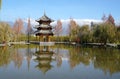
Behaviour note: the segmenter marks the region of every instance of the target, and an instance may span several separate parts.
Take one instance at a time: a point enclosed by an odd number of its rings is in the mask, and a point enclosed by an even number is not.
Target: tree
[[[77,29],[77,25],[76,22],[72,19],[70,19],[69,30],[69,34],[71,34],[72,30],[76,30]]]
[[[2,0],[0,0],[0,9],[1,11],[2,1]]]
[[[115,21],[112,15],[110,13],[107,20],[107,22],[114,25],[115,27]]]
[[[55,27],[54,32],[57,37],[58,37],[58,42],[59,40],[59,35],[61,34],[62,30],[62,23],[60,19],[59,21],[58,19],[57,24]]]
[[[70,41],[76,41],[77,39],[78,29],[79,27],[73,19],[70,20],[69,29],[69,33]]]
[[[105,14],[104,13],[102,18],[103,22],[106,22],[107,18]]]
[[[22,19],[17,19],[14,24],[13,29],[14,32],[16,36],[15,39],[16,37],[17,41],[22,33],[23,27],[23,23]]]
[[[27,30],[26,30],[28,38],[28,42],[29,42],[30,36],[31,33],[32,35],[32,31],[33,31],[31,26],[30,17],[28,20]]]
[[[98,42],[106,44],[108,42],[115,42],[116,37],[115,39],[116,29],[114,19],[111,14],[107,17],[105,16],[107,15],[103,15],[102,19],[103,21],[103,23],[95,26],[93,30],[93,35],[95,41],[96,39],[96,42]]]
[[[79,38],[81,43],[86,43],[91,41],[92,39],[92,37],[90,29],[88,25],[83,25],[85,26],[80,27],[78,35]]]
[[[13,40],[14,38],[13,37],[14,35],[12,29],[11,30],[10,25],[4,22],[1,22],[0,25],[0,42],[8,42]]]
[[[106,23],[102,23],[104,24],[100,24],[94,28],[94,32],[93,35],[97,41],[105,44],[108,42],[114,42],[115,38],[116,29],[112,24]]]
[[[117,27],[116,38],[116,40],[119,44],[120,42],[120,26]]]
[[[59,36],[62,31],[62,23],[60,19],[59,21],[58,19],[57,24],[55,27],[55,31],[54,29],[55,35]]]

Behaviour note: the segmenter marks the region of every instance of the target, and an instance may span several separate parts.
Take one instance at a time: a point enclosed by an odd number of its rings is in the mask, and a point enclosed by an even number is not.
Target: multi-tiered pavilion
[[[44,42],[49,42],[50,40],[49,36],[53,36],[52,27],[50,24],[52,21],[53,23],[53,20],[46,16],[45,12],[44,15],[40,18],[37,20],[36,21],[40,24],[34,27],[38,30],[36,31],[35,32],[36,37],[39,36],[39,41]]]

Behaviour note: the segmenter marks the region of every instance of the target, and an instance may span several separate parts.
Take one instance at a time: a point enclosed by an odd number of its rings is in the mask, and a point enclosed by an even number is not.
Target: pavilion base
[[[39,42],[39,45],[42,46],[52,46],[56,43],[52,42]]]
[[[41,42],[33,41],[30,43],[35,44],[42,46],[51,46],[55,45],[55,42]]]

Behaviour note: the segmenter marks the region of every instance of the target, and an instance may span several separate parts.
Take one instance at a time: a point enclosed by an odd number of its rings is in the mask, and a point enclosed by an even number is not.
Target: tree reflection
[[[70,53],[70,60],[69,60],[71,68],[73,68],[81,63],[87,66],[88,65],[89,65],[91,59],[91,62],[93,62],[94,68],[98,68],[102,70],[103,70],[104,73],[107,74],[105,73],[110,73],[112,75],[114,73],[120,72],[120,51],[116,49],[112,49],[106,48],[108,49],[100,48],[84,48],[80,47],[82,48],[72,48],[68,50],[70,50],[69,55]]]
[[[69,61],[71,68],[73,68],[80,64],[81,63],[87,66],[88,64],[89,66],[90,60],[89,52],[85,51],[81,48],[77,48],[79,47],[75,48],[70,48],[69,51],[70,58]]]
[[[30,45],[27,45],[26,54],[27,66],[28,64],[28,71],[30,67],[30,62],[32,58],[33,52],[31,50]]]
[[[59,50],[64,49],[70,50],[69,51],[69,57],[68,55],[69,59],[69,62],[70,66],[72,69],[77,66],[81,64],[81,63],[85,65],[86,66],[88,66],[90,63],[90,61],[93,65],[95,69],[101,69],[106,75],[106,73],[110,73],[112,75],[114,73],[120,72],[120,50],[107,48],[92,48],[78,47],[70,46],[66,46],[62,45],[64,46],[58,46],[59,48]],[[58,55],[59,57],[59,54]]]
[[[97,51],[99,50],[94,50],[98,53],[95,53],[95,57],[96,57],[94,60],[94,67],[97,68],[102,69],[105,73],[105,75],[108,71],[112,76],[113,73],[120,72],[120,51],[111,49],[100,49],[102,50]]]
[[[54,56],[57,63],[57,67],[61,67],[62,63],[62,58],[63,56],[60,52],[61,48],[60,50],[59,46],[56,46],[56,48]]]
[[[1,50],[0,55],[0,67],[5,66],[6,66],[10,63],[11,59],[11,54],[12,56],[11,50],[7,47],[0,47],[0,52]]]
[[[12,47],[6,47],[8,46],[4,47],[0,47],[0,52],[1,50],[0,55],[0,66],[5,66],[9,65],[12,60],[14,62],[16,67],[20,68],[22,64],[23,58],[22,54],[17,51],[19,50]]]
[[[23,55],[22,54],[19,50],[18,47],[16,47],[13,52],[12,59],[15,65],[15,67],[17,67],[19,69],[21,67],[23,59]]]

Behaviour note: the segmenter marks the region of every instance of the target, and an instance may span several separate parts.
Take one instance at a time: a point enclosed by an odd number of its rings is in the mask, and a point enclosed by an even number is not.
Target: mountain
[[[96,24],[102,23],[102,20],[98,20],[90,19],[72,19],[80,26],[87,25],[91,26],[91,22],[94,22],[92,23]],[[63,30],[61,35],[67,35],[68,34],[68,30],[70,22],[71,19],[65,19],[67,20],[61,19]],[[55,22],[51,23],[52,26],[56,26],[57,25],[57,21],[53,21]]]
[[[80,26],[85,25],[89,25],[90,27],[92,21],[94,24],[98,24],[102,22],[101,20],[87,19],[72,19]],[[67,20],[61,19],[62,25],[62,34],[60,35],[67,35],[68,31],[69,24],[71,19],[65,19]],[[23,20],[24,28],[23,32],[25,33],[27,28],[28,20],[28,18]],[[31,25],[33,30],[35,30],[37,29],[34,29],[34,26],[39,24],[33,19],[30,19]],[[52,21],[51,26],[55,27],[57,24],[57,20],[53,22]],[[12,28],[14,24],[14,22],[9,22],[11,21],[7,22],[11,25]]]

